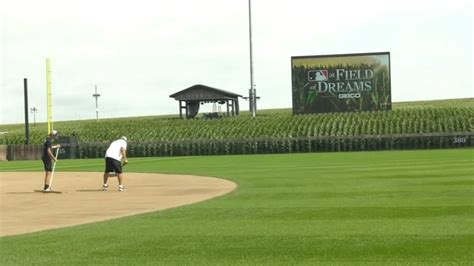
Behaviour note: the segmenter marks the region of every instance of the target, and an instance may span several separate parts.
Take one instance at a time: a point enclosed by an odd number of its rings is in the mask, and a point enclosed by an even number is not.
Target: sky
[[[46,57],[51,59],[54,121],[94,119],[96,114],[94,90],[96,84],[99,92],[99,117],[104,118],[175,114],[179,113],[178,102],[168,96],[196,84],[202,84],[247,96],[250,87],[249,18],[248,0],[167,0],[125,0],[107,1],[87,0],[77,1],[49,0],[37,1],[18,0],[0,2],[0,81],[0,124],[23,123],[24,119],[23,79],[28,78],[29,107],[37,107],[36,122],[47,121],[46,102]],[[420,0],[416,1],[352,0],[327,1],[311,0],[252,0],[252,22],[254,83],[259,97],[258,109],[292,108],[291,81],[291,56],[383,52],[390,52],[392,97],[392,102],[461,98],[473,97],[472,82],[472,20],[473,6],[470,0]],[[248,110],[248,102],[240,99],[241,110]],[[200,111],[211,111],[213,105],[205,104]]]

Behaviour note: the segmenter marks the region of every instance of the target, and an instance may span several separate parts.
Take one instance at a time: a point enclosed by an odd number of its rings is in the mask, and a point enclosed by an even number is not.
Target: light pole
[[[33,115],[34,119],[34,126],[36,126],[36,113],[40,110],[36,107],[32,107],[31,109],[30,107],[30,111]]]
[[[253,56],[252,35],[252,30],[251,9],[251,0],[248,1],[249,9],[249,33],[250,63],[250,81],[249,98],[249,102],[250,112],[252,113],[252,117],[256,117],[256,91],[254,83],[253,70]]]
[[[98,97],[100,97],[100,94],[98,94],[97,89],[97,85],[95,85],[95,94],[91,95],[95,98],[96,108],[96,118],[97,122],[99,119],[99,115],[98,117],[99,112],[98,103]]]

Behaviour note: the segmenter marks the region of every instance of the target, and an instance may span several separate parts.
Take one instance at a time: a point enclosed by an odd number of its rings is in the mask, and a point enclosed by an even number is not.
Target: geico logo
[[[359,98],[361,97],[360,93],[351,93],[347,94],[339,94],[338,98],[342,99],[349,98]]]

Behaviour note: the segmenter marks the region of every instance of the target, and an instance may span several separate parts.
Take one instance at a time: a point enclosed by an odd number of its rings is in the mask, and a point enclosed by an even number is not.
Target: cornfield
[[[124,119],[112,119],[100,121],[76,121],[55,123],[55,128],[64,136],[74,136],[77,140],[76,158],[102,157],[109,142],[123,135],[128,136],[130,143],[129,152],[131,156],[165,156],[190,155],[269,153],[329,151],[370,150],[416,148],[436,148],[470,146],[474,108],[469,106],[451,107],[442,107],[406,108],[391,111],[295,115],[291,115],[291,111],[261,114],[255,118],[247,116],[234,117],[212,120],[197,119],[193,120],[184,120],[177,118],[147,117]],[[24,130],[21,125],[11,126],[0,126],[0,132],[8,132],[0,136],[0,144],[12,145],[24,143]],[[41,144],[45,136],[46,124],[39,124],[35,127],[30,127],[32,144]]]

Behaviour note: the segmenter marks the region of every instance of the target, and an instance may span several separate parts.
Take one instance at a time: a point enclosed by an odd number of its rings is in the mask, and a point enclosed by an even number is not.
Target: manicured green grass
[[[105,264],[140,265],[146,264],[199,265],[219,264],[224,265],[246,264],[290,265],[299,264],[372,264],[376,265],[397,264],[472,264],[474,260],[474,206],[473,149],[451,150],[297,154],[246,156],[222,156],[130,159],[127,172],[153,172],[194,174],[221,177],[235,181],[240,186],[233,193],[201,203],[175,209],[97,223],[18,236],[0,238],[0,265],[44,264],[48,263],[74,265]],[[103,160],[65,161],[58,163],[58,171],[102,171]],[[41,170],[41,162],[11,162],[0,164],[0,171]]]

